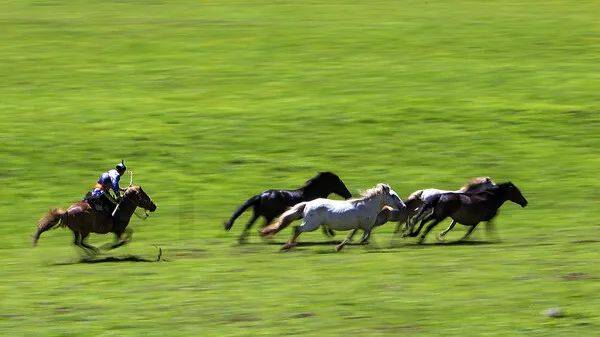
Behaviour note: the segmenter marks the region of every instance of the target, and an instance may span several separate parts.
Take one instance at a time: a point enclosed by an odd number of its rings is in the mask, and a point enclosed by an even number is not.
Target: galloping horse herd
[[[260,236],[273,236],[296,220],[302,219],[302,223],[294,227],[292,237],[282,248],[286,250],[294,247],[300,234],[322,228],[326,235],[333,236],[336,231],[350,231],[349,235],[335,248],[340,251],[353,237],[359,229],[364,231],[360,243],[367,244],[373,229],[387,222],[397,222],[395,233],[400,233],[404,237],[418,237],[418,243],[422,242],[431,229],[449,216],[452,220],[451,225],[438,236],[439,241],[458,223],[469,227],[462,240],[467,239],[480,222],[485,222],[488,230],[493,230],[493,220],[502,204],[509,200],[525,208],[528,202],[517,187],[510,182],[496,184],[488,176],[473,179],[459,190],[453,191],[434,189],[419,190],[413,193],[403,202],[398,195],[389,185],[381,183],[362,193],[360,197],[354,198],[340,178],[332,172],[321,172],[300,188],[293,190],[268,190],[252,197],[242,204],[224,224],[225,230],[230,230],[235,220],[249,208],[253,207],[253,213],[239,238],[240,243],[246,242],[249,229],[260,216],[265,220]],[[131,238],[131,231],[126,228],[137,207],[153,212],[158,208],[141,187],[130,185],[124,193],[114,217],[97,211],[84,200],[70,206],[67,210],[53,209],[40,220],[34,238],[34,246],[43,232],[57,226],[68,227],[73,233],[73,243],[89,253],[96,254],[98,249],[85,242],[90,233],[115,233],[115,242],[107,248],[112,249],[128,243]],[[332,193],[340,196],[346,200],[326,199]]]

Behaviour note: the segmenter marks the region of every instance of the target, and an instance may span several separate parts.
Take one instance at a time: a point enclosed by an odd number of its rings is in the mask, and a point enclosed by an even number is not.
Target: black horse
[[[301,188],[294,190],[268,190],[261,193],[250,198],[235,211],[230,219],[224,223],[225,230],[230,230],[235,220],[246,210],[250,207],[253,207],[253,214],[239,238],[239,242],[244,242],[249,230],[257,219],[262,215],[265,219],[265,226],[269,224],[286,210],[291,207],[301,202],[308,201],[319,198],[325,198],[334,193],[346,199],[351,198],[351,194],[341,179],[336,174],[329,172],[320,172],[314,177],[306,182]]]
[[[467,239],[475,228],[481,221],[485,221],[488,230],[492,230],[492,222],[503,203],[508,200],[518,204],[522,207],[526,206],[528,202],[519,189],[511,182],[505,182],[484,191],[469,193],[443,193],[428,198],[423,206],[415,217],[415,221],[422,220],[417,230],[407,235],[409,236],[416,237],[426,223],[433,221],[425,229],[417,242],[421,243],[430,230],[447,217],[451,217],[453,221],[447,229],[442,232],[438,238],[441,239],[454,227],[457,222],[470,227],[465,235],[461,240]]]

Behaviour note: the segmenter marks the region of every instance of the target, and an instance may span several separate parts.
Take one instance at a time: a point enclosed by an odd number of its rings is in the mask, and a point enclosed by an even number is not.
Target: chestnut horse
[[[136,207],[140,207],[151,212],[155,211],[157,207],[143,190],[140,186],[130,186],[124,193],[121,201],[115,214],[114,219],[109,214],[98,212],[90,205],[85,201],[78,202],[70,206],[66,211],[58,208],[52,210],[38,221],[38,227],[33,237],[33,244],[36,245],[39,238],[42,233],[56,226],[63,227],[68,227],[74,233],[74,238],[73,243],[90,253],[97,253],[99,249],[85,242],[90,233],[97,233],[101,234],[114,233],[115,237],[115,243],[110,246],[111,249],[121,246],[129,242],[131,236],[131,232],[126,230],[131,217],[134,213]]]

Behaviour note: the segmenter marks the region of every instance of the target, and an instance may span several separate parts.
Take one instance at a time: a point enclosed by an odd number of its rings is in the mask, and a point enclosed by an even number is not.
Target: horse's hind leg
[[[295,226],[293,229],[293,233],[291,238],[287,243],[282,246],[281,250],[287,250],[297,245],[297,243],[296,241],[300,234],[301,234],[302,230],[301,231],[301,226]]]
[[[80,243],[81,237],[79,233],[74,231],[73,232],[73,244],[80,247]]]
[[[352,238],[356,233],[358,229],[353,229],[350,233],[340,244],[335,247],[336,251],[340,251],[346,244],[352,240]]]
[[[79,246],[83,248],[90,253],[94,255],[99,253],[99,250],[95,247],[94,246],[89,244],[86,241],[87,236],[88,238],[89,233],[80,233],[80,235]]]
[[[239,244],[240,243],[245,243],[247,240],[248,233],[250,229],[258,218],[259,217],[255,211],[252,216],[246,224],[243,230],[238,239]],[[272,218],[270,219],[267,218],[267,221],[272,220]]]
[[[320,226],[324,224],[320,219],[316,219],[311,216],[304,218],[303,222],[298,226],[294,227],[293,233],[292,237],[289,242],[285,244],[282,248],[284,250],[288,249],[297,245],[296,241],[299,235],[303,232],[308,232],[316,230]]]
[[[330,228],[328,226],[324,225],[325,226],[321,226],[322,230],[324,235],[328,237],[334,237],[335,235],[335,231],[334,231]]]
[[[439,241],[444,241],[444,238],[447,234],[450,231],[455,227],[456,221],[453,219],[451,223],[448,228],[441,232],[437,237]]]
[[[89,255],[93,253],[93,251],[91,251],[83,244],[82,243],[82,237],[81,233],[74,231],[73,232],[73,244],[80,249]]]

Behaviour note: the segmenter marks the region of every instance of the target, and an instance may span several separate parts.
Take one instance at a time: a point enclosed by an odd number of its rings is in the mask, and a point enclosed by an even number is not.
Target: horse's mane
[[[134,185],[130,185],[132,186],[128,186],[124,193],[126,194],[131,193],[133,193],[129,191],[136,191],[136,192],[140,190],[141,188],[140,186]]]
[[[338,176],[333,173],[328,171],[326,172],[320,172],[316,175],[307,180],[300,188],[301,189],[303,189],[311,185],[316,181],[321,180],[329,176]]]
[[[317,176],[313,177],[305,181],[305,183],[300,187],[303,188],[304,188],[310,185],[316,180]]]
[[[510,181],[505,181],[507,182],[503,182],[496,185],[499,187],[500,187],[504,188],[508,186],[514,186],[514,184]]]
[[[477,177],[469,180],[460,190],[463,191],[468,191],[481,187],[482,185],[491,184],[495,184],[490,177]]]
[[[360,195],[362,197],[349,200],[350,201],[357,201],[366,199],[383,194],[384,192],[384,188],[388,185],[381,183],[380,183],[375,186],[371,188],[361,192]]]

